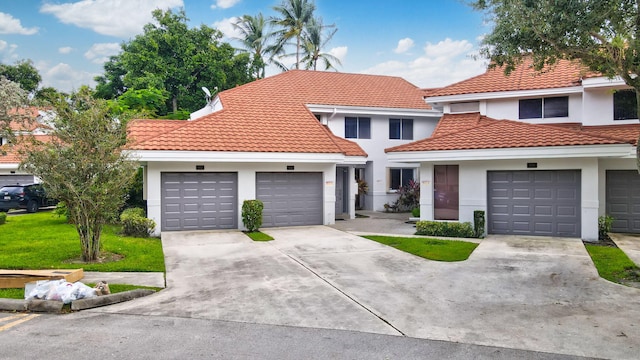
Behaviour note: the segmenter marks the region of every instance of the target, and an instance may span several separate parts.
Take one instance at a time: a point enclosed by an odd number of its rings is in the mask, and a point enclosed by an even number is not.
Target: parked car
[[[41,207],[52,206],[56,204],[56,200],[48,198],[45,190],[41,184],[19,184],[15,185],[6,185],[0,188],[0,211],[6,212],[12,209],[25,209],[31,213],[37,212]]]

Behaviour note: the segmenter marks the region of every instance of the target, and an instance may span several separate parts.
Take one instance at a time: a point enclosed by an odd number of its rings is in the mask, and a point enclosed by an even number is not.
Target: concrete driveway
[[[640,290],[617,285],[600,279],[581,241],[573,239],[506,237],[492,236],[482,241],[469,260],[457,263],[443,263],[425,260],[336,229],[318,226],[308,227],[265,229],[277,240],[265,243],[253,242],[240,232],[187,232],[162,234],[167,267],[167,289],[150,297],[90,311],[200,318],[270,324],[351,330],[585,356],[635,360],[640,352]]]

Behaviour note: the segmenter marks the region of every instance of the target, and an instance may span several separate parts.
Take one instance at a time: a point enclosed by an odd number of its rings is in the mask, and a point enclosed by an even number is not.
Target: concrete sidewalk
[[[609,233],[610,237],[615,243],[636,265],[640,266],[640,234],[633,234],[613,233]]]
[[[105,281],[109,284],[123,284],[141,286],[164,288],[165,284],[164,273],[158,272],[92,272],[84,271],[84,277],[80,281],[84,283],[96,283],[100,281]]]

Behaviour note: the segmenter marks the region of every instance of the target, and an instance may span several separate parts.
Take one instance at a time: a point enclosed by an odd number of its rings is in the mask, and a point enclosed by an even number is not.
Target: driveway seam
[[[407,336],[404,332],[399,329],[382,317],[374,312],[363,304],[358,301],[345,292],[317,273],[309,267],[305,265],[302,261],[293,256],[283,252],[279,249],[278,249],[281,253],[288,257],[308,271],[319,279],[324,282],[337,291],[374,316],[392,328],[396,331],[403,336]]]

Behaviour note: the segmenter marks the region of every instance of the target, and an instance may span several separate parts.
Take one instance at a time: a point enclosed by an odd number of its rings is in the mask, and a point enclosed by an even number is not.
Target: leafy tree
[[[61,98],[53,104],[57,117],[53,120],[54,126],[51,140],[47,142],[40,142],[32,138],[24,140],[20,153],[23,159],[20,167],[43,180],[51,196],[67,204],[70,221],[75,225],[81,242],[83,260],[89,262],[98,260],[101,234],[104,224],[114,217],[125,201],[127,192],[136,174],[137,163],[129,159],[122,149],[126,142],[126,118],[114,118],[105,100],[95,99],[86,89],[68,98]]]
[[[25,113],[23,110],[28,102],[27,93],[18,83],[8,80],[5,76],[0,76],[0,138],[7,138],[11,142],[13,141],[15,135],[11,125],[19,124],[25,119],[24,115]],[[4,154],[4,150],[0,149],[0,155]]]
[[[19,60],[13,65],[0,64],[0,76],[3,76],[10,80],[19,84],[23,89],[29,93],[35,92],[39,85],[42,79],[38,71],[31,60]]]
[[[336,57],[331,54],[323,52],[322,51],[331,40],[337,31],[334,25],[324,26],[321,18],[312,18],[310,22],[307,24],[305,32],[303,34],[303,43],[302,50],[304,55],[301,61],[305,64],[305,69],[310,69],[317,70],[318,61],[323,62],[324,70],[335,69],[335,64],[341,65],[341,61]],[[332,28],[325,36],[324,29]]]
[[[144,33],[123,44],[121,54],[112,57],[105,65],[105,74],[97,79],[97,97],[108,99],[116,99],[128,90],[155,89],[163,91],[167,96],[166,109],[175,113],[184,108],[188,112],[197,110],[203,106],[204,95],[200,88],[204,86],[223,90],[255,80],[251,75],[250,59],[246,54],[236,55],[235,50],[230,44],[221,42],[222,32],[201,24],[200,28],[189,28],[184,10],[174,13],[170,10],[164,11],[158,9],[152,12],[155,22],[145,25]]]
[[[540,70],[560,59],[578,60],[590,69],[609,77],[619,76],[629,86],[635,89],[638,103],[640,104],[640,47],[640,7],[636,0],[496,0],[475,0],[470,3],[477,9],[485,12],[494,23],[494,28],[484,39],[483,53],[492,59],[494,66],[504,66],[507,73],[513,70],[516,65],[521,62],[524,56],[532,56],[535,69]],[[640,105],[638,109],[640,119]]]
[[[164,113],[165,105],[167,97],[163,91],[153,88],[151,89],[141,89],[139,90],[129,89],[117,99],[115,103],[121,112],[129,111],[133,111],[136,115],[150,117],[156,117],[158,113]]]
[[[266,64],[265,57],[271,58],[272,50],[268,44],[270,35],[268,28],[268,23],[261,12],[255,16],[248,15],[243,15],[233,24],[234,28],[241,32],[241,37],[237,40],[240,40],[244,49],[252,54],[252,66],[255,68],[254,73],[255,78],[264,78]]]
[[[69,95],[56,89],[52,87],[43,87],[45,88],[38,89],[35,93],[34,100],[39,103],[43,103],[45,104],[50,103],[51,100],[54,100],[61,96],[64,97]]]
[[[313,18],[314,12],[316,8],[315,4],[313,0],[283,0],[281,4],[273,8],[279,15],[272,18],[271,23],[281,28],[273,33],[277,40],[276,53],[280,53],[282,48],[292,40],[295,39],[296,51],[295,50],[296,59],[295,68],[300,69],[300,58],[302,46],[302,37],[306,27]]]

